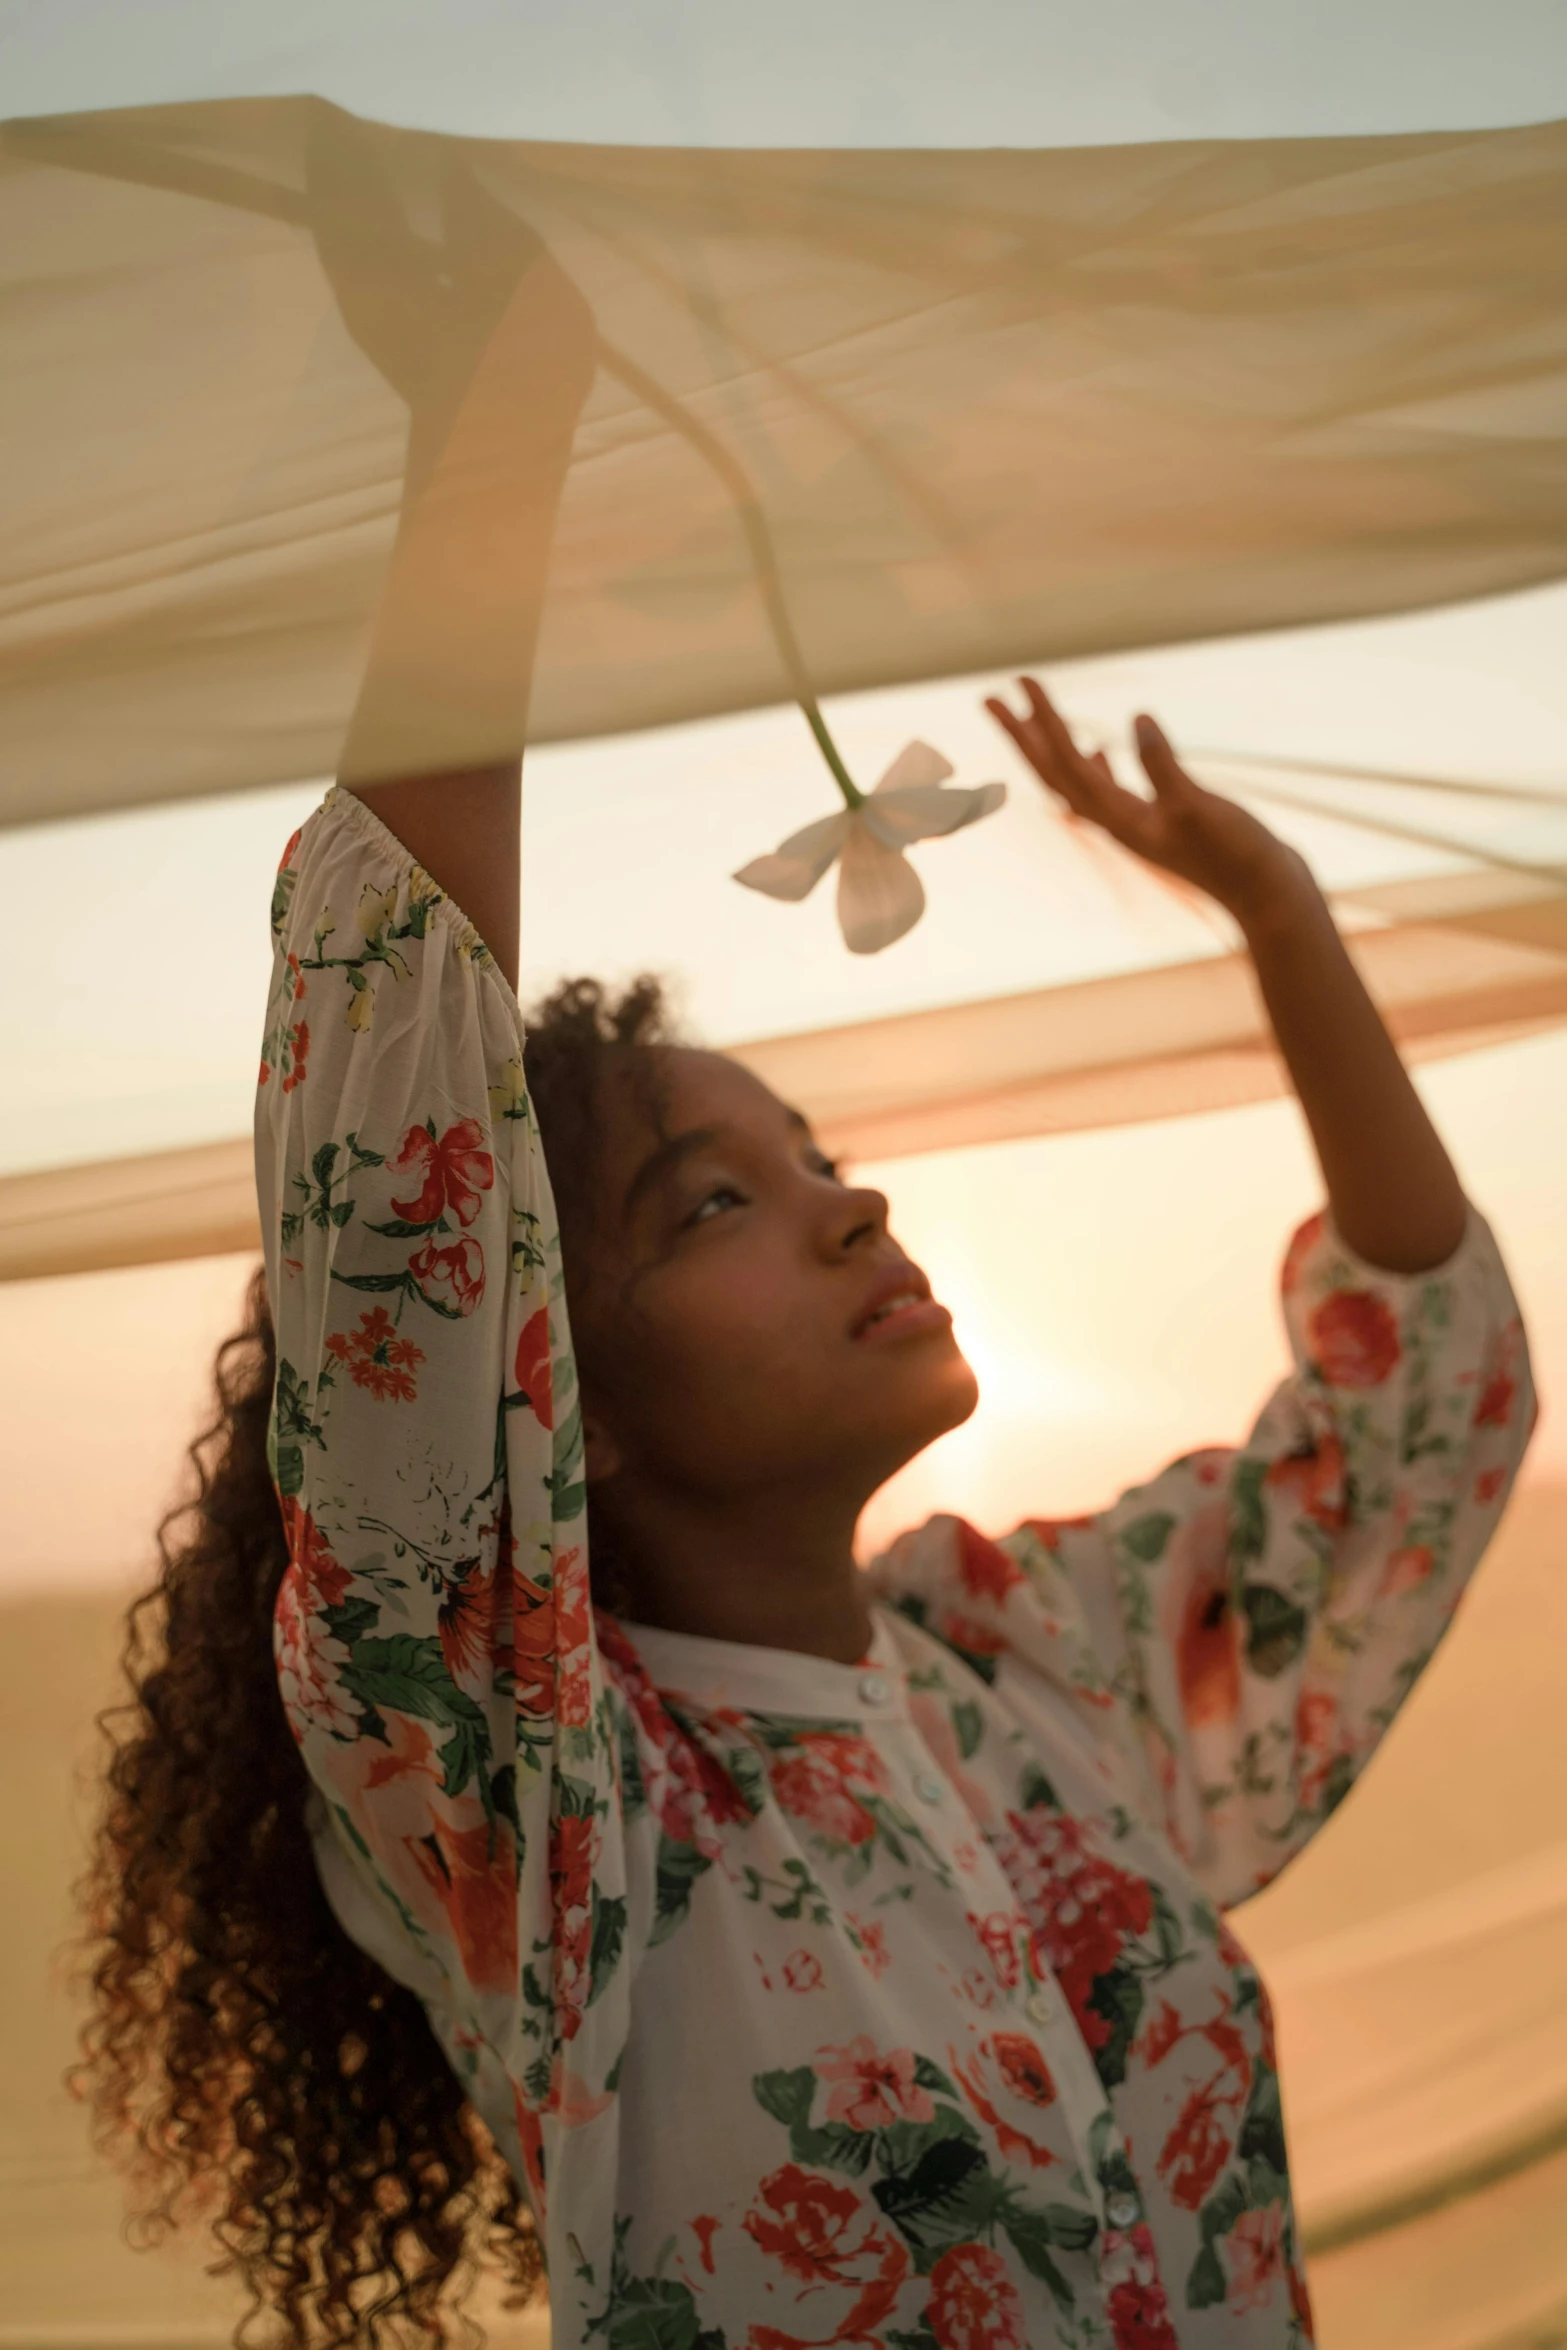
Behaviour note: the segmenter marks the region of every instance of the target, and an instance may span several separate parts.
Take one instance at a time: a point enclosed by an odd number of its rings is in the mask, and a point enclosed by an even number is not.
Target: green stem
[[[735,505],[775,641],[797,703],[848,808],[854,811],[867,797],[853,781],[820,710],[787,605],[775,549],[756,494],[744,470],[722,443],[634,360],[600,336],[600,364],[687,440],[716,474]]]

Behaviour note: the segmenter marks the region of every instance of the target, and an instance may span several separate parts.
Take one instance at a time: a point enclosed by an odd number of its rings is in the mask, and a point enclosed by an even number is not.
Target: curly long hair
[[[244,1325],[218,1350],[212,1420],[190,1447],[191,1489],[158,1528],[159,1576],[131,1608],[123,1660],[127,1697],[100,1719],[109,1744],[105,1796],[83,1898],[89,2014],[73,2085],[92,2107],[96,2142],[129,2168],[138,2241],[155,2241],[196,2215],[208,2222],[251,2301],[250,2316],[274,2312],[295,2343],[386,2350],[394,2343],[445,2341],[486,2256],[505,2271],[514,2307],[539,2290],[543,2264],[524,2197],[438,2046],[419,2002],[346,1938],[324,1899],[306,1825],[307,1776],[284,1714],[273,1662],[272,1613],[289,1556],[266,1455],[276,1356],[261,1271],[250,1281]],[[592,1199],[605,1071],[613,1058],[652,1069],[668,1027],[659,983],[644,977],[616,999],[593,980],[567,981],[528,1020],[527,1071],[554,1187],[578,1219],[562,1233],[566,1262],[589,1246],[580,1203]],[[611,1605],[616,1595],[595,1567],[596,1597]]]

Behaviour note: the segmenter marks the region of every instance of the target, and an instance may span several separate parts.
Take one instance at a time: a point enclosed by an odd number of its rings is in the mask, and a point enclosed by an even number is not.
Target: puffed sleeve
[[[331,1902],[352,1933],[424,1996],[439,2035],[544,2217],[544,2158],[559,2127],[614,2128],[609,2083],[625,2041],[625,1831],[611,1712],[589,1606],[579,1416],[550,1188],[523,1080],[523,1033],[517,1003],[475,931],[361,800],[337,789],[288,846],[275,888],[275,962],[256,1116],[258,1183],[277,1359],[271,1459],[292,1558],[276,1607],[276,1659],[286,1711],[312,1780],[318,1855]]]
[[[1133,1716],[1172,1830],[1217,1899],[1231,1904],[1259,1888],[1311,1837],[1354,1783],[1443,1634],[1498,1521],[1536,1417],[1524,1331],[1510,1284],[1489,1227],[1474,1210],[1454,1257],[1428,1273],[1399,1277],[1356,1258],[1322,1215],[1296,1233],[1283,1265],[1283,1308],[1295,1364],[1239,1450],[1194,1454],[1120,1499],[1102,1521],[1110,1580],[1093,1607],[1112,1685]]]
[[[1353,1785],[1442,1636],[1499,1519],[1535,1420],[1524,1328],[1494,1238],[1475,1210],[1453,1258],[1427,1273],[1400,1277],[1358,1259],[1321,1214],[1297,1231],[1284,1261],[1282,1302],[1295,1368],[1270,1397],[1243,1446],[1190,1453],[1098,1514],[1067,1521],[1032,1521],[996,1545],[953,1520],[937,1521],[878,1562],[879,1585],[990,1674],[1001,1662],[1050,1677],[1058,1693],[1122,1752],[1140,1808],[1173,1842],[1216,1901],[1232,1905],[1262,1887],[1306,1842]]]

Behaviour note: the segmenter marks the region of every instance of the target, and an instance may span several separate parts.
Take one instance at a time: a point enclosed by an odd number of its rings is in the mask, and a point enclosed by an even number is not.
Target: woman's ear
[[[590,1407],[585,1406],[583,1412],[584,1479],[589,1486],[603,1482],[617,1474],[623,1465],[620,1449],[602,1418]]]

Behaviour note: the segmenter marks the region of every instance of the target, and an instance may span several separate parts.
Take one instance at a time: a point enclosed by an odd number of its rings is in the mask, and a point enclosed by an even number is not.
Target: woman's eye
[[[842,1171],[843,1162],[818,1152],[812,1155],[811,1163],[812,1171],[821,1175],[832,1182],[839,1183],[843,1180]]]
[[[745,1202],[744,1195],[733,1185],[723,1184],[714,1187],[703,1199],[686,1221],[689,1226],[710,1220],[715,1212],[721,1212],[731,1206],[743,1206]]]

